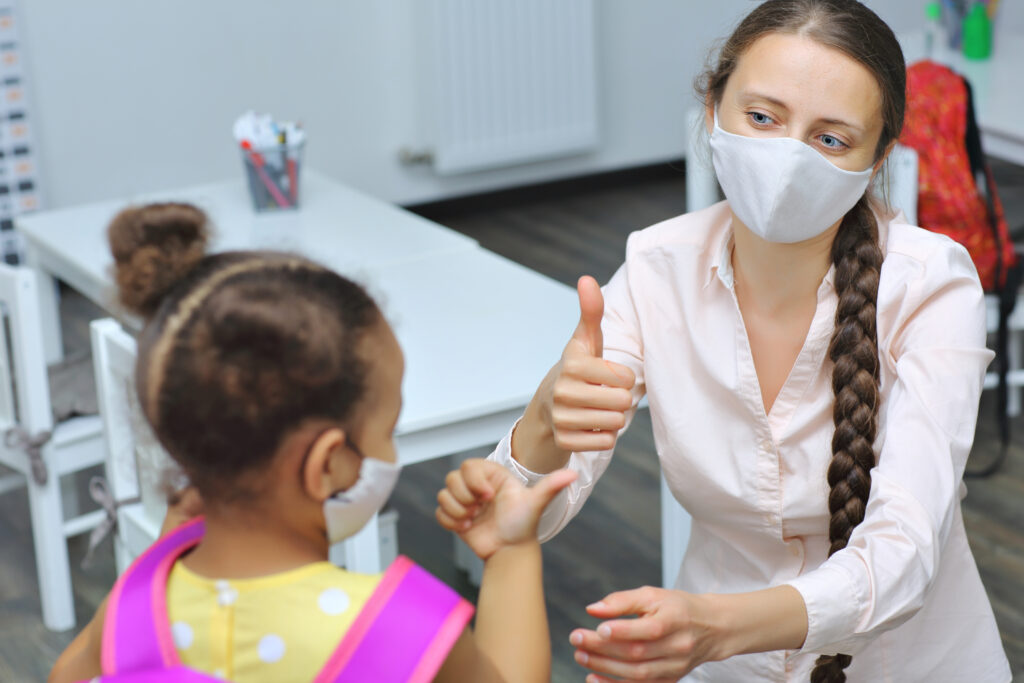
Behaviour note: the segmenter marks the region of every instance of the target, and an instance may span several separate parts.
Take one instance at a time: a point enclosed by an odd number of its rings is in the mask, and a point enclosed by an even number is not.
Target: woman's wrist
[[[780,650],[796,650],[801,648],[806,638],[808,626],[806,608],[801,594],[789,585],[784,585],[753,592],[736,594],[707,594],[711,616],[711,625],[717,645],[712,659],[721,660],[735,655]]]
[[[539,474],[545,474],[563,468],[568,462],[570,453],[557,447],[549,419],[544,414],[544,409],[536,395],[527,406],[523,416],[514,428],[510,441],[511,457],[530,471]],[[538,393],[543,390],[543,386]]]

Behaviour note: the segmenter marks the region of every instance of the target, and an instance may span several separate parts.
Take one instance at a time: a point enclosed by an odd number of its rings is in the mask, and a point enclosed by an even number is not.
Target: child
[[[399,476],[393,434],[400,410],[403,357],[394,335],[373,301],[358,285],[303,257],[273,252],[232,252],[204,256],[208,223],[202,211],[184,204],[158,204],[125,210],[112,221],[109,233],[121,303],[148,320],[138,340],[137,389],[144,412],[159,439],[200,493],[204,515],[162,538],[126,572],[95,617],[58,660],[50,675],[51,683],[90,679],[130,681],[145,667],[174,671],[167,680],[210,680],[210,675],[242,683],[294,681],[547,681],[550,675],[550,647],[541,580],[541,555],[535,532],[542,509],[575,476],[564,471],[527,490],[495,463],[476,460],[451,473],[438,501],[461,516],[458,522],[439,509],[438,520],[456,530],[486,562],[479,598],[476,634],[465,628],[473,609],[441,583],[401,557],[384,576],[355,575],[327,563],[328,546],[356,533],[384,504]],[[144,619],[130,620],[136,595],[143,595]],[[157,662],[141,662],[150,631]]]

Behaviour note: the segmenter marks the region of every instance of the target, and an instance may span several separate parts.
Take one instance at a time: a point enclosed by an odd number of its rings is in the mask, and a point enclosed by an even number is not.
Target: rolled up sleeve
[[[896,325],[882,361],[893,367],[893,386],[881,408],[878,462],[874,469],[864,521],[854,529],[847,547],[833,555],[820,566],[788,583],[803,595],[808,615],[808,634],[801,652],[856,654],[880,634],[903,623],[919,610],[938,570],[939,560],[954,520],[960,484],[971,446],[984,374],[994,354],[985,347],[985,310],[983,293],[970,258],[962,247],[949,243],[925,260],[919,277],[906,287]]]

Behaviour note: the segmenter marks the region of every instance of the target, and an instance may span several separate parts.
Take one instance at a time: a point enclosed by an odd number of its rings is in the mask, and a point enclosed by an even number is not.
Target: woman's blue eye
[[[820,141],[827,147],[831,149],[841,149],[846,146],[843,142],[833,136],[825,134],[819,137]]]
[[[772,119],[765,114],[758,112],[750,112],[749,114],[754,123],[761,125],[766,125],[772,123]]]

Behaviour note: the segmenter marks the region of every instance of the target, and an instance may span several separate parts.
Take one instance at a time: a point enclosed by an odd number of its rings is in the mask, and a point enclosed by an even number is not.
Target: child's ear
[[[304,461],[301,477],[304,492],[316,501],[321,502],[329,497],[337,490],[337,481],[342,469],[348,470],[339,460],[350,455],[344,446],[346,442],[345,432],[339,428],[331,428],[321,433],[312,444]],[[352,457],[358,460],[358,456],[351,454]],[[358,472],[358,462],[355,466]]]

